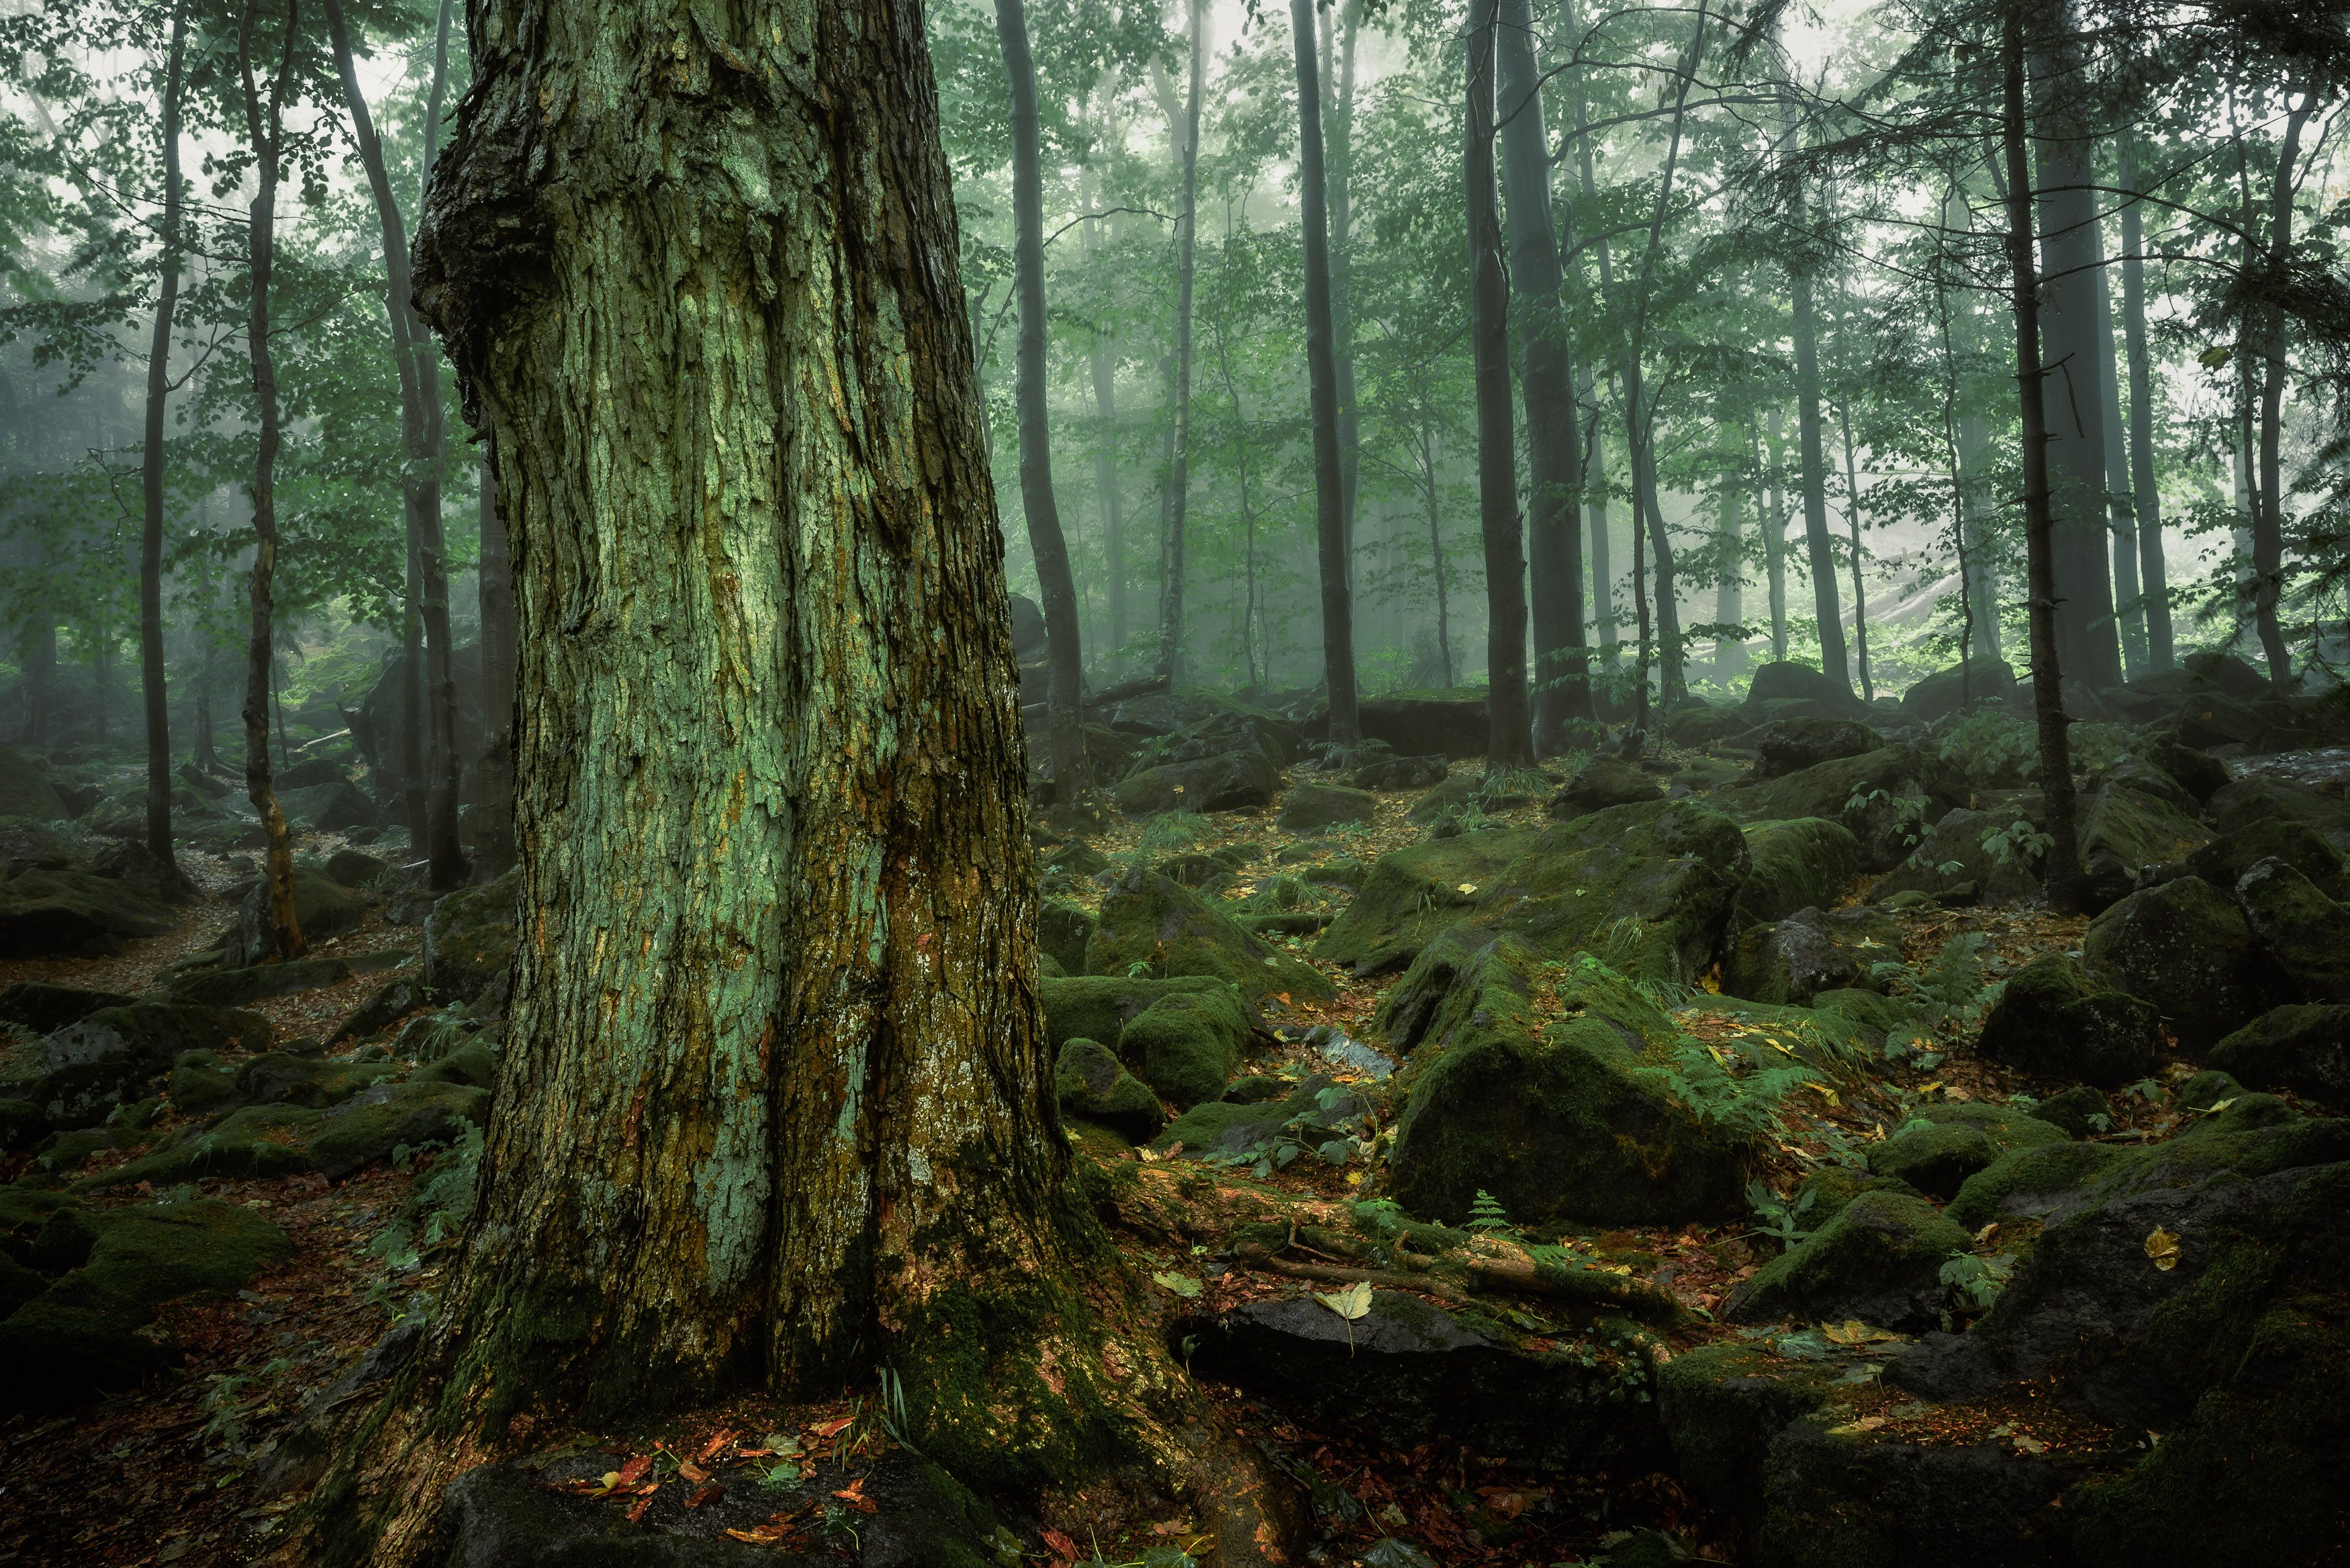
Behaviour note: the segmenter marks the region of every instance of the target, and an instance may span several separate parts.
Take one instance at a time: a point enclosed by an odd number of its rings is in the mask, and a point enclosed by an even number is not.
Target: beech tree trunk
[[[1328,697],[1329,739],[1334,744],[1349,747],[1360,740],[1352,648],[1350,572],[1347,560],[1329,254],[1327,199],[1315,41],[1314,0],[1290,0],[1300,122],[1300,187],[1313,461],[1316,498],[1316,531],[1323,625],[1324,670]]]
[[[2268,666],[2272,684],[2282,692],[2293,684],[2290,657],[2278,616],[2282,583],[2282,399],[2291,369],[2285,313],[2272,306],[2262,306],[2255,342],[2260,385],[2257,504],[2252,522],[2253,621]],[[2280,281],[2292,253],[2293,204],[2303,130],[2320,100],[2316,92],[2304,90],[2301,103],[2289,112],[2271,189],[2266,265],[2269,277]]]
[[[1551,209],[1548,140],[1534,55],[1530,0],[1501,0],[1496,34],[1503,167],[1508,199],[1510,282],[1523,344],[1519,377],[1525,411],[1531,496],[1526,526],[1534,656],[1533,742],[1536,756],[1564,750],[1570,722],[1591,720],[1582,582],[1580,446],[1565,313],[1565,279]]]
[[[1589,522],[1589,565],[1593,618],[1605,661],[1612,670],[1619,639],[1613,589],[1607,462],[1599,420],[1595,415],[1585,426],[1583,447],[1576,456]],[[1596,208],[1597,197],[1584,78],[1579,63],[1567,71],[1576,147],[1579,197],[1585,206]],[[1603,231],[1592,238],[1602,300],[1613,296],[1611,249]],[[1596,374],[1587,359],[1576,367],[1576,404],[1581,409],[1596,410]],[[1567,0],[1562,9],[1570,39],[1579,38],[1581,29],[1575,0]],[[1565,228],[1569,243],[1578,251],[1579,213],[1571,202]],[[1575,269],[1580,288],[1581,267],[1578,260]]]
[[[259,0],[244,0],[238,36],[238,57],[248,144],[254,150],[256,186],[248,218],[249,293],[247,342],[258,424],[251,488],[252,517],[255,543],[249,581],[250,619],[244,706],[244,771],[248,798],[260,819],[265,838],[259,959],[282,960],[298,957],[306,948],[294,907],[290,830],[274,792],[268,746],[274,657],[274,577],[278,540],[274,481],[282,425],[271,341],[270,288],[274,257],[274,222],[284,135],[283,112],[293,81],[299,40],[298,0],[286,0],[278,70],[269,85],[265,104],[255,77],[253,60]]]
[[[1850,692],[1852,680],[1841,617],[1825,496],[1825,468],[1815,298],[1810,262],[1802,261],[1789,266],[1796,382],[1800,489],[1804,513],[1807,566],[1813,590],[1823,672]],[[1781,98],[1780,131],[1782,143],[1792,150],[1798,135],[1793,98]],[[1797,191],[1794,226],[1800,231],[1804,222],[1804,195]]]
[[[1717,545],[1719,562],[1714,618],[1718,628],[1735,627],[1742,620],[1743,523],[1740,478],[1733,471],[1724,470],[1720,482]],[[1716,682],[1726,683],[1743,670],[1743,645],[1734,632],[1717,629],[1712,676]]]
[[[2064,912],[2078,909],[2082,892],[2066,713],[2064,707],[2057,606],[2056,526],[2051,493],[2048,428],[2033,228],[2033,199],[2027,150],[2023,8],[2035,0],[2006,0],[2002,18],[2002,148],[2006,168],[2011,300],[2015,327],[2028,579],[2031,670],[2046,830],[2052,841],[2045,858],[2044,888],[2051,906]]]
[[[1168,479],[1162,514],[1161,585],[1157,674],[1171,683],[1177,674],[1183,629],[1189,458],[1190,452],[1199,144],[1206,51],[1206,0],[1191,0],[1189,10],[1190,40],[1187,92],[1181,134],[1182,205],[1177,226],[1177,303],[1171,383],[1173,401]]]
[[[1077,804],[1087,784],[1081,709],[1083,666],[1076,594],[1053,486],[1049,422],[1048,325],[1045,306],[1041,149],[1035,80],[1023,0],[995,0],[996,25],[1010,88],[1016,298],[1018,308],[1015,400],[1023,511],[1040,590],[1048,646],[1047,742],[1055,800],[1066,806]]]
[[[1783,478],[1783,414],[1776,404],[1768,410],[1768,462],[1762,464],[1768,475],[1767,493],[1769,507],[1765,540],[1772,654],[1774,662],[1787,659],[1789,649],[1785,561],[1787,513]]]
[[[1354,585],[1359,486],[1359,421],[1357,399],[1351,310],[1351,184],[1357,43],[1360,21],[1360,0],[1345,0],[1324,32],[1325,78],[1331,87],[1327,140],[1331,238],[1331,288],[1337,399],[1344,540],[1350,595]],[[1333,33],[1336,36],[1336,75],[1331,81],[1328,64]]]
[[[1473,0],[1466,32],[1464,175],[1481,519],[1488,611],[1488,769],[1497,771],[1531,765],[1534,756],[1526,670],[1525,563],[1516,497],[1515,438],[1510,388],[1508,302],[1495,185],[1494,152],[1496,0]]]
[[[161,241],[161,274],[149,355],[141,472],[143,509],[140,555],[141,671],[147,751],[146,839],[148,850],[177,877],[171,814],[172,780],[162,598],[166,404],[170,389],[170,358],[181,272],[182,192],[180,143],[186,26],[185,2],[173,5],[161,106],[161,134],[163,193]]]
[[[2126,201],[2121,210],[2123,261],[2124,329],[2128,369],[2131,496],[2136,521],[2149,667],[2158,671],[2171,670],[2176,662],[2175,638],[2168,597],[2160,500],[2154,459],[2154,400],[2146,320],[2142,216],[2136,202]],[[2120,184],[2126,190],[2136,190],[2134,161],[2126,140],[2121,153]]]

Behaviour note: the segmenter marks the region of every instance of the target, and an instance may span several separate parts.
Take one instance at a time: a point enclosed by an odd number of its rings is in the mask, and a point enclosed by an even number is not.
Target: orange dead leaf
[[[712,1436],[695,1455],[696,1462],[706,1463],[736,1438],[737,1434],[733,1429],[724,1429]]]
[[[851,1417],[844,1417],[816,1424],[809,1428],[815,1436],[820,1438],[830,1438],[845,1429],[851,1424]]]
[[[862,1512],[869,1514],[878,1512],[879,1504],[876,1501],[865,1495],[862,1490],[863,1477],[851,1481],[848,1487],[832,1491],[832,1496]]]
[[[641,1455],[629,1459],[614,1474],[615,1480],[610,1483],[617,1490],[635,1486],[650,1470],[653,1462],[650,1457]]]
[[[723,1489],[716,1485],[705,1485],[699,1488],[688,1497],[684,1506],[690,1510],[698,1509],[723,1495]]]

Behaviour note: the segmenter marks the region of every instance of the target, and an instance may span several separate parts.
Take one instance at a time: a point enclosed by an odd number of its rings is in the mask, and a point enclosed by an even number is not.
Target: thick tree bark
[[[1496,202],[1494,153],[1496,0],[1473,0],[1466,33],[1464,176],[1481,519],[1488,613],[1488,769],[1499,771],[1531,765],[1534,756],[1526,670],[1525,563],[1516,495],[1515,443],[1509,369],[1508,281],[1504,277],[1501,221]]]
[[[414,623],[423,634],[421,668],[411,647],[404,670],[404,706],[421,690],[423,712],[405,714],[406,761],[426,761],[423,840],[432,887],[443,890],[462,885],[466,873],[459,826],[461,759],[455,730],[455,693],[439,473],[444,441],[435,347],[412,306],[406,229],[369,107],[357,78],[353,42],[340,0],[324,0],[331,38],[354,140],[369,180],[380,223],[388,278],[387,306],[402,399],[404,510],[410,523],[416,598]],[[421,716],[429,745],[418,746]]]
[[[2154,402],[2146,319],[2142,217],[2136,202],[2125,202],[2121,211],[2123,258],[2124,329],[2128,368],[2131,495],[2135,515],[2150,668],[2158,671],[2172,669],[2176,661],[2175,637],[2168,597],[2160,500],[2154,457]],[[2126,190],[2135,190],[2135,168],[2128,142],[2124,140],[2120,182]]]
[[[2028,577],[2030,654],[2046,830],[2052,841],[2045,858],[2044,888],[2051,906],[2066,912],[2079,908],[2082,893],[2068,733],[2070,721],[2064,709],[2057,606],[2056,532],[2048,461],[2049,435],[2033,230],[2033,201],[2027,150],[2023,8],[2035,0],[2005,0],[2002,47],[2003,90],[2002,143],[2006,172],[2012,309],[2014,318]]]
[[[1188,81],[1181,135],[1182,206],[1176,228],[1177,300],[1171,389],[1173,400],[1167,483],[1162,511],[1161,585],[1157,674],[1171,682],[1177,675],[1183,632],[1188,489],[1191,433],[1199,146],[1207,41],[1206,0],[1190,0]]]
[[[517,649],[516,608],[510,541],[495,475],[494,438],[484,442],[479,505],[480,562],[478,575],[483,675],[483,744],[475,773],[474,873],[479,880],[492,879],[512,867],[517,858],[515,834],[515,733]]]
[[[1570,722],[1592,720],[1584,623],[1580,504],[1581,455],[1565,312],[1565,279],[1551,209],[1548,142],[1534,48],[1530,0],[1501,0],[1496,35],[1502,157],[1507,200],[1511,289],[1523,338],[1520,380],[1525,412],[1531,494],[1527,523],[1534,681],[1532,699],[1534,753],[1547,756],[1565,749]]]
[[[185,0],[173,5],[161,107],[161,131],[163,190],[159,287],[147,370],[144,440],[141,470],[143,508],[140,554],[141,670],[147,751],[146,837],[149,851],[176,874],[171,813],[172,780],[162,598],[166,404],[170,389],[170,357],[180,285],[182,201],[180,143],[186,26]]]
[[[2071,0],[2040,0],[2031,47],[2035,90],[2033,131],[2038,156],[2037,218],[2044,277],[2041,311],[2047,366],[2058,628],[2064,671],[2093,691],[2118,685],[2123,680],[2112,582],[2103,413],[2096,367],[2100,352],[2110,358],[2110,341],[2098,338],[2097,275],[2100,266],[2093,138],[2084,124],[2094,109],[2079,60],[2081,45]]]
[[[1300,125],[1300,195],[1313,460],[1316,498],[1316,536],[1323,627],[1324,674],[1328,694],[1329,737],[1334,745],[1351,746],[1360,739],[1352,647],[1350,572],[1347,559],[1330,275],[1327,199],[1315,43],[1314,0],[1290,0]]]
[[[2289,689],[2293,680],[2289,652],[2278,618],[2282,579],[2282,400],[2290,369],[2286,316],[2272,305],[2259,307],[2256,372],[2260,379],[2257,506],[2252,523],[2253,622],[2267,662],[2272,684],[2280,691]],[[2280,283],[2292,253],[2293,205],[2303,130],[2320,100],[2316,92],[2304,90],[2301,103],[2289,112],[2272,184],[2265,266],[2270,283]]]
[[[294,908],[290,831],[274,792],[268,749],[275,626],[274,578],[278,538],[276,513],[275,464],[283,435],[271,336],[270,288],[274,259],[274,222],[283,141],[283,110],[292,87],[299,41],[298,0],[286,0],[279,66],[264,101],[252,68],[258,0],[244,0],[238,35],[238,57],[248,143],[255,152],[256,187],[248,219],[249,300],[246,336],[258,424],[251,491],[255,549],[249,581],[250,617],[244,707],[244,771],[248,799],[260,819],[265,838],[258,958],[280,960],[298,957],[306,947]]]
[[[1076,805],[1087,784],[1081,709],[1083,665],[1076,588],[1053,486],[1049,421],[1048,326],[1045,302],[1041,147],[1035,79],[1023,0],[994,0],[997,29],[1010,88],[1016,298],[1018,306],[1015,398],[1022,506],[1042,597],[1048,647],[1047,744],[1055,801],[1064,805]]]

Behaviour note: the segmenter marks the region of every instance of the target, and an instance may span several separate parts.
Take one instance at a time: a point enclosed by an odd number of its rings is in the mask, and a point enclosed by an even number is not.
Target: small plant
[[[1472,1201],[1466,1228],[1473,1233],[1492,1236],[1506,1240],[1515,1240],[1517,1232],[1500,1200],[1481,1187]]]
[[[1986,1311],[1994,1303],[2012,1275],[2017,1259],[2004,1254],[1983,1256],[1953,1250],[1939,1272],[1940,1282],[1950,1289],[1965,1310]]]
[[[1214,830],[1198,812],[1180,807],[1154,815],[1144,825],[1135,843],[1134,857],[1146,860],[1157,859],[1192,849],[1212,838]]]
[[[2042,831],[2027,819],[2020,817],[2001,828],[1984,836],[1981,846],[1995,864],[2029,875],[2039,865],[2054,843],[2054,836]]]
[[[1964,932],[1946,940],[1933,960],[1910,983],[1908,996],[1928,1012],[1929,1024],[1950,1022],[1970,1033],[2003,992],[2003,982],[1983,983],[1981,952],[1986,940],[1981,932]]]
[[[1811,1069],[1794,1065],[1757,1069],[1742,1078],[1700,1042],[1686,1037],[1673,1048],[1669,1064],[1635,1067],[1635,1072],[1657,1080],[1669,1095],[1700,1121],[1753,1142],[1774,1137],[1784,1131],[1781,1108],[1787,1097],[1807,1085],[1822,1082]]]
[[[1804,1216],[1813,1204],[1815,1194],[1808,1189],[1799,1193],[1792,1204],[1783,1199],[1759,1180],[1749,1180],[1746,1190],[1747,1199],[1760,1223],[1753,1234],[1767,1236],[1778,1241],[1783,1248],[1790,1249],[1811,1236],[1814,1230],[1803,1224]]]
[[[1235,1152],[1211,1152],[1201,1157],[1206,1163],[1250,1167],[1252,1176],[1263,1180],[1309,1152],[1330,1165],[1343,1166],[1367,1150],[1373,1142],[1368,1113],[1358,1109],[1350,1114],[1341,1114],[1341,1107],[1356,1101],[1350,1092],[1333,1084],[1317,1090],[1313,1106],[1290,1117],[1269,1138]]]

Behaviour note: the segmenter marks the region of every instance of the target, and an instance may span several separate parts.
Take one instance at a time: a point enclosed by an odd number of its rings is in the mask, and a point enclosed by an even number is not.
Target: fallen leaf
[[[1848,1319],[1842,1325],[1824,1324],[1820,1327],[1824,1337],[1835,1344],[1850,1345],[1891,1342],[1900,1338],[1898,1334],[1866,1325],[1856,1319]]]
[[[1188,1300],[1196,1298],[1201,1294],[1202,1287],[1200,1280],[1161,1270],[1152,1275],[1153,1282],[1181,1298]]]
[[[659,1482],[642,1489],[637,1501],[628,1509],[626,1516],[630,1522],[639,1522],[650,1507],[652,1496],[659,1489]]]
[[[862,1490],[863,1477],[851,1481],[849,1487],[834,1490],[831,1496],[867,1514],[878,1513],[879,1505],[876,1501],[865,1495]]]
[[[711,1438],[696,1454],[696,1461],[705,1464],[716,1455],[729,1443],[734,1440],[737,1434],[732,1430],[722,1430]]]
[[[2177,1266],[2180,1254],[2178,1237],[2158,1225],[2145,1240],[2144,1251],[2158,1271],[2169,1272]]]
[[[1877,1430],[1887,1425],[1887,1417],[1872,1416],[1861,1417],[1852,1422],[1829,1428],[1830,1435],[1855,1435]]]
[[[685,1507],[691,1510],[698,1509],[723,1496],[723,1488],[713,1484],[701,1486],[686,1499]]]
[[[1041,1539],[1056,1558],[1065,1563],[1075,1563],[1078,1549],[1070,1538],[1055,1530],[1048,1528],[1041,1532]]]
[[[2014,1439],[2014,1446],[2021,1452],[2030,1455],[2037,1455],[2046,1451],[2048,1444],[2029,1436],[2019,1435]]]
[[[619,1488],[631,1487],[642,1480],[651,1468],[652,1461],[650,1456],[637,1456],[630,1459],[608,1478],[607,1484]]]
[[[818,1438],[830,1438],[847,1428],[851,1423],[852,1417],[843,1417],[815,1425],[808,1429]]]
[[[684,1461],[680,1464],[679,1474],[683,1480],[698,1484],[708,1480],[709,1473],[692,1461]]]
[[[1477,885],[1471,882],[1463,882],[1458,886],[1458,891],[1463,895],[1473,895],[1477,890]]]
[[[1367,1315],[1373,1300],[1373,1288],[1367,1280],[1355,1283],[1346,1291],[1333,1293],[1315,1293],[1315,1299],[1342,1318],[1351,1323]]]
[[[1973,1239],[1976,1245],[1982,1245],[1995,1237],[1999,1230],[1999,1222],[1995,1220],[1988,1223],[1976,1232]]]

